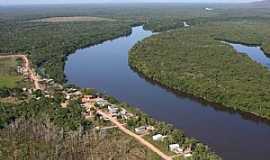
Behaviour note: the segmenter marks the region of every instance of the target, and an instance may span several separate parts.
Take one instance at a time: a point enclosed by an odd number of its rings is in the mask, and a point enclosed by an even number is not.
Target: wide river
[[[177,94],[146,80],[131,69],[128,64],[128,51],[136,43],[141,40],[152,35],[154,33],[144,30],[141,26],[132,28],[132,34],[126,37],[122,37],[97,45],[82,49],[78,49],[75,53],[69,56],[65,68],[65,72],[68,83],[74,84],[81,87],[90,87],[106,93],[137,107],[151,116],[156,119],[170,123],[176,127],[183,130],[188,136],[194,137],[199,140],[208,145],[225,160],[270,160],[270,125],[262,121],[243,114],[233,112],[222,109],[218,106],[197,100],[188,96]],[[254,47],[248,47],[241,45],[233,45],[236,50],[249,53],[255,56],[264,56],[260,48]]]

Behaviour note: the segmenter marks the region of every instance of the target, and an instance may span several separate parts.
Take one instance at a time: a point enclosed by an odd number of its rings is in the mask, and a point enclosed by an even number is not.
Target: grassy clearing
[[[16,70],[17,66],[19,63],[19,61],[14,58],[2,58],[4,59],[0,59],[0,88],[6,87],[9,88],[14,88],[19,86],[19,82],[20,84],[23,80],[23,76],[18,74]]]

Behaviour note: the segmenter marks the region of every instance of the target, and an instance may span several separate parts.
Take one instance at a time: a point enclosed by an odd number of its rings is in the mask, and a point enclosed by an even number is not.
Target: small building
[[[124,116],[125,115],[127,114],[127,111],[123,108],[121,108],[120,115]]]
[[[108,106],[108,109],[111,114],[115,114],[118,113],[118,108],[115,106],[112,105]]]
[[[155,141],[162,141],[163,137],[161,134],[157,134],[157,135],[152,136],[152,139]]]
[[[66,100],[70,100],[71,98],[71,97],[68,93],[65,97]]]
[[[212,11],[214,9],[212,8],[205,8],[206,11]]]
[[[186,27],[190,27],[190,26],[187,22],[183,22],[185,28]]]
[[[147,131],[147,127],[145,126],[140,126],[142,127],[135,128],[135,133],[141,135],[146,133]]]
[[[178,144],[172,144],[170,145],[169,146],[170,151],[176,153],[176,154],[180,154],[183,153],[183,149],[179,147],[181,146]]]
[[[96,101],[96,102],[99,106],[104,107],[107,105],[109,105],[109,102],[108,101],[101,98],[98,98]]]

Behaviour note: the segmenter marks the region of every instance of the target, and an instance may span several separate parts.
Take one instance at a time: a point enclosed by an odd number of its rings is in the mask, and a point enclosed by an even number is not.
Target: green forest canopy
[[[145,40],[134,47],[131,51],[129,59],[130,65],[149,78],[173,89],[194,95],[211,102],[215,102],[234,109],[250,112],[263,117],[270,118],[270,72],[261,65],[256,63],[246,56],[241,54],[237,54],[232,47],[227,44],[220,42],[221,39],[230,40],[246,43],[255,44],[262,44],[266,47],[269,42],[266,36],[270,34],[268,26],[269,22],[227,22],[209,23],[205,25],[199,25],[184,29],[178,29],[174,31],[159,34]],[[262,28],[258,29],[259,24]]]

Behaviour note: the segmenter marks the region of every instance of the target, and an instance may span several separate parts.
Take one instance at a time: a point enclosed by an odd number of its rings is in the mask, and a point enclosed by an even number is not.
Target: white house
[[[157,134],[157,135],[152,136],[152,139],[155,141],[162,141],[163,140],[163,136],[161,134]]]
[[[138,134],[145,134],[147,130],[147,127],[145,126],[140,126],[142,127],[135,128],[135,133]]]
[[[212,9],[214,8],[205,8],[205,10],[210,11],[214,10]]]
[[[183,153],[183,149],[179,147],[181,146],[178,144],[173,144],[169,145],[169,147],[170,151],[175,153],[178,154]]]
[[[190,25],[188,23],[184,21],[183,24],[184,22],[184,27],[190,27]]]
[[[112,105],[108,106],[108,109],[111,114],[114,114],[118,112],[118,108]]]
[[[66,100],[70,100],[71,98],[71,97],[68,93],[65,97]]]

